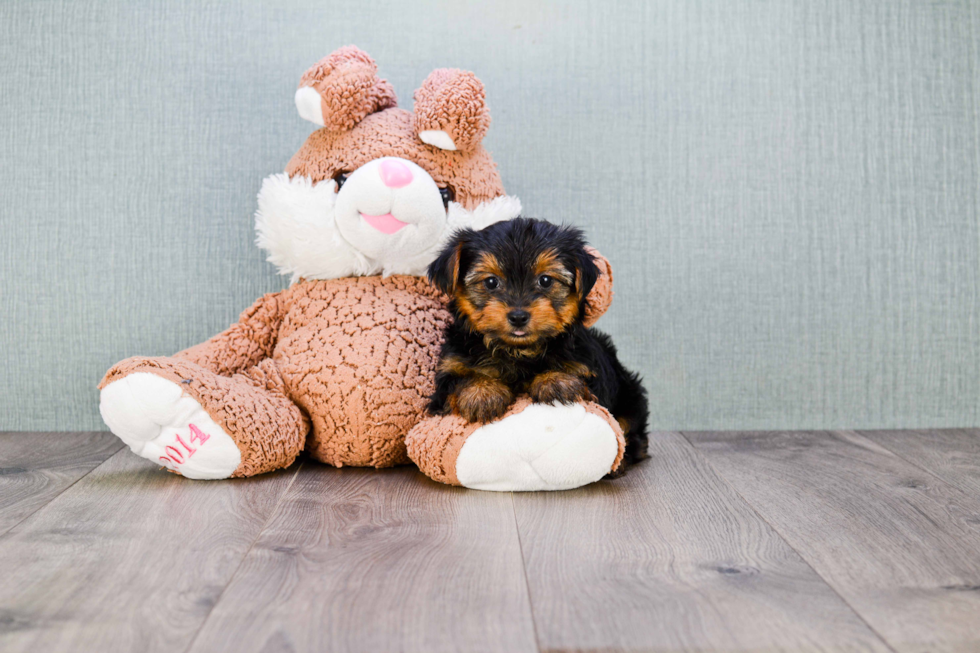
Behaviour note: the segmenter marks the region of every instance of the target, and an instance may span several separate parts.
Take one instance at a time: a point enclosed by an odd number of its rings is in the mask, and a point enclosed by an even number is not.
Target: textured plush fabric
[[[370,56],[354,46],[348,46],[336,50],[309,69],[301,78],[300,87],[309,86],[316,90],[321,97],[321,113],[327,129],[333,131],[350,130],[367,115],[386,108],[398,106],[394,91],[389,82],[376,76],[377,66]]]
[[[308,421],[299,409],[286,395],[282,377],[273,361],[265,359],[256,366],[229,377],[217,374],[186,359],[159,357],[132,357],[113,366],[100,383],[100,389],[133,373],[151,373],[178,384],[206,410],[211,418],[234,440],[242,456],[242,461],[232,476],[251,476],[290,465],[302,450],[308,429]]]
[[[349,228],[352,216],[342,208],[338,215],[334,180],[327,180],[314,185],[304,176],[289,177],[281,173],[266,177],[259,194],[256,215],[257,245],[268,253],[268,261],[275,264],[281,273],[295,281],[300,278],[321,279],[378,274],[406,274],[424,276],[435,252],[440,251],[456,230],[464,228],[481,229],[497,221],[511,219],[521,214],[521,203],[516,197],[502,196],[480,204],[472,212],[453,201],[445,212],[440,200],[427,212],[412,238],[379,249],[377,256],[369,257],[350,239],[344,237],[341,226]],[[359,197],[383,198],[386,194],[376,170],[367,170],[377,161],[359,170],[357,175],[345,183],[347,189],[357,185]],[[435,193],[435,184],[430,179],[418,180],[422,196]],[[388,239],[379,232],[372,232],[367,239],[383,245]],[[348,207],[356,202],[345,202]]]
[[[404,209],[413,199],[424,199],[427,211],[415,211],[418,221],[401,232],[414,230],[396,243],[377,230],[360,234],[357,242],[343,234],[363,219],[350,211],[357,208],[358,200],[379,203],[381,213],[390,212],[391,200],[377,170],[383,162],[382,158],[364,166],[344,184],[349,193],[353,187],[357,198],[337,203],[336,183],[331,179],[314,184],[305,176],[290,177],[283,173],[271,175],[265,180],[259,193],[256,215],[256,244],[268,253],[268,260],[293,281],[300,278],[323,279],[353,276],[403,274],[425,276],[430,262],[459,228],[481,229],[498,221],[511,219],[521,214],[520,199],[510,196],[501,196],[480,204],[471,212],[455,201],[445,210],[435,184],[425,171],[403,158],[404,166],[414,166],[418,174],[414,190],[399,189],[399,209]],[[361,246],[365,242],[376,245],[369,257]]]
[[[476,71],[494,120],[481,145],[494,156],[507,192],[521,198],[527,215],[580,225],[616,269],[616,301],[598,325],[613,336],[626,365],[641,372],[650,391],[652,425],[658,429],[749,429],[974,426],[980,424],[980,82],[977,74],[980,4],[964,0],[663,0],[512,2],[251,0],[242,4],[182,0],[6,0],[0,3],[0,229],[0,429],[103,430],[94,383],[114,363],[134,354],[168,355],[219,333],[260,296],[290,285],[255,245],[254,215],[262,179],[280,171],[314,129],[292,106],[302,72],[337,46],[354,43],[372,55],[405,110],[429,72],[446,66]]]
[[[282,372],[291,397],[312,418],[312,431],[306,448],[313,457],[327,464],[384,467],[408,462],[403,436],[419,420],[433,387],[434,371],[448,315],[444,297],[420,277],[397,276],[387,278],[369,277],[300,283],[291,288],[289,306],[273,357]]]
[[[589,248],[595,262],[599,270],[599,277],[589,293],[585,314],[582,319],[586,326],[593,326],[606,312],[612,303],[614,294],[613,287],[614,278],[612,268],[608,260],[593,248]]]
[[[304,446],[315,459],[338,467],[346,465],[384,467],[408,462],[404,442],[405,433],[422,418],[427,396],[432,393],[435,367],[448,314],[445,297],[420,277],[399,276],[385,278],[374,276],[297,283],[286,291],[263,297],[242,315],[238,323],[206,342],[169,358],[130,358],[111,368],[99,388],[132,372],[152,372],[176,382],[186,382],[189,391],[243,450],[243,463],[237,473],[254,474],[290,464]],[[312,426],[308,439],[305,415],[310,415]],[[230,379],[221,375],[243,373]]]
[[[455,191],[455,199],[466,208],[473,209],[480,203],[503,194],[503,187],[495,165],[487,151],[478,145],[466,152],[442,150],[422,143],[416,136],[412,112],[397,108],[391,108],[368,116],[361,121],[356,130],[336,132],[325,128],[311,134],[304,145],[291,159],[285,171],[291,176],[302,175],[316,182],[333,178],[338,172],[355,170],[367,162],[382,156],[395,156],[412,161],[425,169],[440,186],[450,185]]]
[[[485,91],[482,83],[473,73],[456,69],[440,69],[431,73],[421,87],[415,92],[414,123],[417,132],[432,130],[444,131],[452,140],[455,148],[465,151],[479,144],[489,128],[491,118],[485,102]]]
[[[446,297],[421,277],[399,275],[386,278],[375,276],[298,282],[283,292],[263,296],[224,332],[171,358],[134,357],[118,363],[106,374],[99,388],[135,372],[153,373],[183,386],[238,445],[244,457],[234,476],[252,475],[289,465],[304,447],[316,460],[333,465],[386,467],[409,462],[405,441],[406,434],[425,418],[425,406],[433,388],[436,364],[449,314]],[[425,471],[438,480],[449,478],[443,468],[451,462],[454,446],[473,430],[461,420],[429,419],[414,440]],[[594,301],[596,312],[607,308],[599,296]],[[508,414],[515,414],[529,402],[517,402]],[[423,433],[437,439],[432,445],[422,442]],[[438,449],[438,467],[431,452]]]
[[[439,187],[451,187],[456,202],[470,210],[505,193],[494,162],[480,143],[490,124],[483,85],[472,72],[444,68],[432,72],[417,92],[415,113],[396,108],[397,101],[389,83],[377,77],[374,59],[353,45],[336,50],[309,69],[301,79],[300,88],[311,87],[320,95],[324,128],[312,134],[287,165],[286,172],[291,177],[301,176],[315,183],[335,178],[339,173],[351,173],[370,161],[383,157],[397,157],[411,161],[426,171]],[[422,142],[417,135],[421,129],[446,130],[450,137],[459,139],[459,151],[445,151]]]
[[[425,474],[434,480],[451,485],[461,485],[457,472],[456,462],[468,437],[484,424],[468,422],[458,415],[448,415],[429,418],[421,422],[411,430],[406,438],[409,457]],[[618,469],[622,461],[625,445],[621,429],[606,409],[592,402],[586,402],[585,410],[600,417],[613,429],[619,445],[618,452],[609,472]],[[500,419],[502,420],[518,414],[532,404],[528,397],[522,396],[517,399]]]
[[[206,415],[217,442],[233,442],[240,450],[242,460],[231,476],[252,475],[290,464],[304,447],[314,459],[333,465],[386,467],[409,462],[404,437],[423,419],[448,319],[447,299],[420,274],[437,254],[451,214],[467,204],[484,213],[499,205],[520,207],[504,196],[492,160],[456,153],[432,160],[433,146],[423,145],[415,131],[382,129],[410,113],[384,107],[390,98],[368,55],[350,45],[336,50],[304,74],[301,91],[317,86],[323,115],[318,117],[312,95],[296,96],[297,111],[325,126],[305,143],[300,154],[326,168],[351,172],[345,180],[313,179],[291,163],[293,179],[275,177],[260,192],[257,229],[262,247],[281,247],[287,259],[305,246],[302,240],[326,235],[326,244],[312,257],[371,259],[382,265],[409,254],[418,258],[419,272],[414,275],[327,276],[295,282],[289,289],[260,298],[234,325],[204,343],[167,358],[130,358],[112,367],[101,383],[103,416],[116,434],[137,451],[155,461],[178,431],[173,424],[160,424],[160,442],[148,446],[140,434],[159,419],[177,419],[177,412],[157,403],[155,386],[181,399],[186,385],[194,414]],[[582,430],[585,453],[605,450],[585,472],[565,464],[578,450],[557,453],[558,485],[543,483],[539,489],[561,489],[595,481],[609,471],[615,449],[606,425],[596,420]],[[483,89],[471,72],[437,71],[428,87],[428,119],[470,117],[470,108],[453,100]],[[457,203],[445,202],[429,171],[420,164],[449,167],[457,184],[493,192],[487,197],[466,196]],[[611,299],[609,263],[594,253],[605,274],[589,304],[592,318],[603,314]],[[509,490],[512,476],[518,484],[537,483],[538,478],[521,474],[527,464],[517,457],[515,475],[505,462],[502,482],[493,475],[490,489]],[[188,473],[219,479],[239,460],[224,458],[225,464],[199,470],[189,463]],[[443,428],[425,429],[435,440],[452,439],[461,426],[454,422],[439,422]],[[559,423],[578,433],[575,421],[534,424],[562,439]],[[402,226],[385,233],[367,219],[383,215]],[[402,149],[422,152],[418,162],[396,156]],[[477,147],[478,136],[472,131],[460,137],[470,149]],[[277,260],[295,278],[301,267]],[[119,384],[131,373],[142,383]],[[183,462],[170,460],[167,465],[180,473]],[[491,447],[477,462],[497,454]],[[359,159],[355,171],[342,166]],[[152,375],[177,385],[160,385]],[[479,117],[489,123],[484,104]],[[150,387],[146,397],[137,389]]]

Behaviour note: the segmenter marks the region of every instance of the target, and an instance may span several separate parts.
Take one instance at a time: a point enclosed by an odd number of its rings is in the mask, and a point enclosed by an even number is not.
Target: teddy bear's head
[[[337,49],[303,74],[294,100],[301,117],[320,125],[288,163],[286,173],[267,178],[260,193],[257,217],[258,242],[284,274],[313,279],[392,273],[422,275],[452,231],[461,227],[479,228],[520,214],[520,202],[506,195],[494,162],[481,143],[490,123],[483,85],[471,72],[442,68],[431,73],[414,95],[414,113],[399,108],[391,84],[377,76],[377,65],[367,54],[352,46]]]

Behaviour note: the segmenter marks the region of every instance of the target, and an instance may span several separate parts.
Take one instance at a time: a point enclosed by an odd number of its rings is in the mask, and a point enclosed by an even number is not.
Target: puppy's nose
[[[517,327],[525,326],[529,321],[531,316],[529,312],[524,310],[513,310],[508,313],[507,317],[508,321],[512,326]]]
[[[380,169],[380,175],[385,185],[390,188],[399,188],[407,185],[412,181],[413,177],[411,170],[403,163],[399,161],[391,159],[387,159],[381,162]]]

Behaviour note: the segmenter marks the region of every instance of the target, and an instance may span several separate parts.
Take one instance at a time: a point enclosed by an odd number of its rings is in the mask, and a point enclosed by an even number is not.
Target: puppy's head
[[[535,348],[545,340],[560,334],[584,316],[588,294],[598,278],[599,270],[587,250],[580,230],[533,219],[518,218],[492,225],[480,231],[468,230],[457,232],[440,255],[429,268],[428,274],[431,281],[454,298],[460,317],[470,329],[483,335],[488,345],[502,345],[516,349]]]

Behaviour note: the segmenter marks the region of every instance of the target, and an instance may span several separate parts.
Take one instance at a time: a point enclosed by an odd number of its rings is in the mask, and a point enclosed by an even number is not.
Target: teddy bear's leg
[[[290,465],[303,448],[309,423],[301,410],[285,396],[280,375],[272,360],[267,359],[242,374],[226,377],[215,374],[192,362],[178,359],[136,357],[123,361],[112,368],[101,384],[100,410],[106,423],[136,454],[160,464],[177,473],[192,479],[216,479],[254,475]]]
[[[490,424],[469,423],[455,415],[428,418],[412,429],[407,438],[409,456],[427,476],[441,482],[480,490],[509,491],[563,490],[582,486],[597,481],[618,468],[622,461],[625,443],[620,426],[604,408],[592,402],[570,405],[532,404],[528,398],[519,398],[502,418]]]

